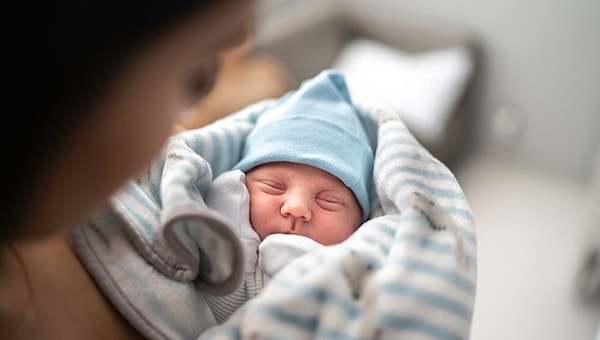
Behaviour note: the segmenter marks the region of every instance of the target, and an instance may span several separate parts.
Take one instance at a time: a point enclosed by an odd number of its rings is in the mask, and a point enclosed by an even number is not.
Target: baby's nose
[[[310,202],[305,198],[291,195],[286,198],[282,205],[281,210],[282,215],[286,217],[290,217],[299,218],[304,221],[308,221],[312,218],[312,214],[310,206]]]

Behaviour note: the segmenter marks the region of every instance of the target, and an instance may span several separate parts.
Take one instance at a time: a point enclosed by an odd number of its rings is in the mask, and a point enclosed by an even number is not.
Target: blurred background
[[[257,99],[277,97],[327,67],[336,67],[346,72],[351,94],[385,103],[398,111],[420,142],[453,170],[471,205],[478,234],[478,288],[471,335],[473,339],[599,339],[600,313],[600,101],[600,0],[554,0],[536,1],[496,0],[480,1],[402,0],[261,0],[255,32],[249,43],[229,56],[215,90],[215,99],[206,101],[204,110],[216,115],[233,111]],[[191,115],[186,127],[205,124],[192,118],[213,119],[210,114]]]

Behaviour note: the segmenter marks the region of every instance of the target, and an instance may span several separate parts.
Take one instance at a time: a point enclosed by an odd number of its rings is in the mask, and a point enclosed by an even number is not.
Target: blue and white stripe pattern
[[[436,159],[418,143],[395,112],[371,103],[357,103],[372,146],[376,150],[372,194],[372,216],[347,241],[299,258],[272,278],[261,294],[246,304],[223,324],[215,325],[212,315],[206,315],[201,295],[211,291],[197,282],[199,277],[215,284],[241,271],[237,264],[235,249],[239,245],[213,227],[222,221],[208,213],[202,199],[203,190],[208,182],[237,163],[244,139],[260,114],[270,106],[271,100],[253,105],[201,129],[183,133],[172,138],[161,156],[144,177],[130,184],[113,199],[112,213],[124,222],[122,227],[132,242],[127,249],[121,241],[118,248],[106,246],[114,236],[102,223],[106,216],[74,233],[78,251],[107,294],[129,320],[151,338],[258,339],[468,339],[476,291],[476,235],[470,207],[456,179],[447,167]],[[192,216],[195,208],[201,221],[214,226],[194,227],[179,217]],[[179,316],[185,321],[170,326],[160,319],[168,312],[170,321]],[[205,274],[201,265],[207,261],[218,267]],[[132,288],[141,283],[153,286],[142,293]],[[158,303],[160,294],[167,294],[170,300]],[[135,270],[133,262],[149,267]]]

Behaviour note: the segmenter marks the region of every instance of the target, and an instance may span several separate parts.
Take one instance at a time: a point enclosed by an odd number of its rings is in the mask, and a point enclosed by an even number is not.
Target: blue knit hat
[[[303,82],[298,90],[289,93],[280,99],[278,104],[260,116],[254,128],[246,139],[240,161],[233,168],[246,172],[257,166],[267,163],[281,161],[300,163],[317,167],[334,175],[352,190],[362,210],[363,221],[369,217],[370,212],[369,193],[368,189],[372,179],[373,152],[355,107],[352,102],[342,74],[334,70],[325,70],[313,78]]]

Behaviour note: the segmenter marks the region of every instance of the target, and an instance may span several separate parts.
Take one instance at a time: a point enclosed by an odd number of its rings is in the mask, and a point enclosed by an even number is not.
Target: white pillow
[[[463,91],[472,72],[472,61],[471,56],[466,48],[458,46],[429,51],[417,54],[411,54],[371,39],[362,38],[351,41],[344,46],[332,66],[345,74],[349,91],[356,98],[362,98],[387,105],[399,113],[410,130],[424,143],[434,145],[443,141],[445,128],[449,117]]]

